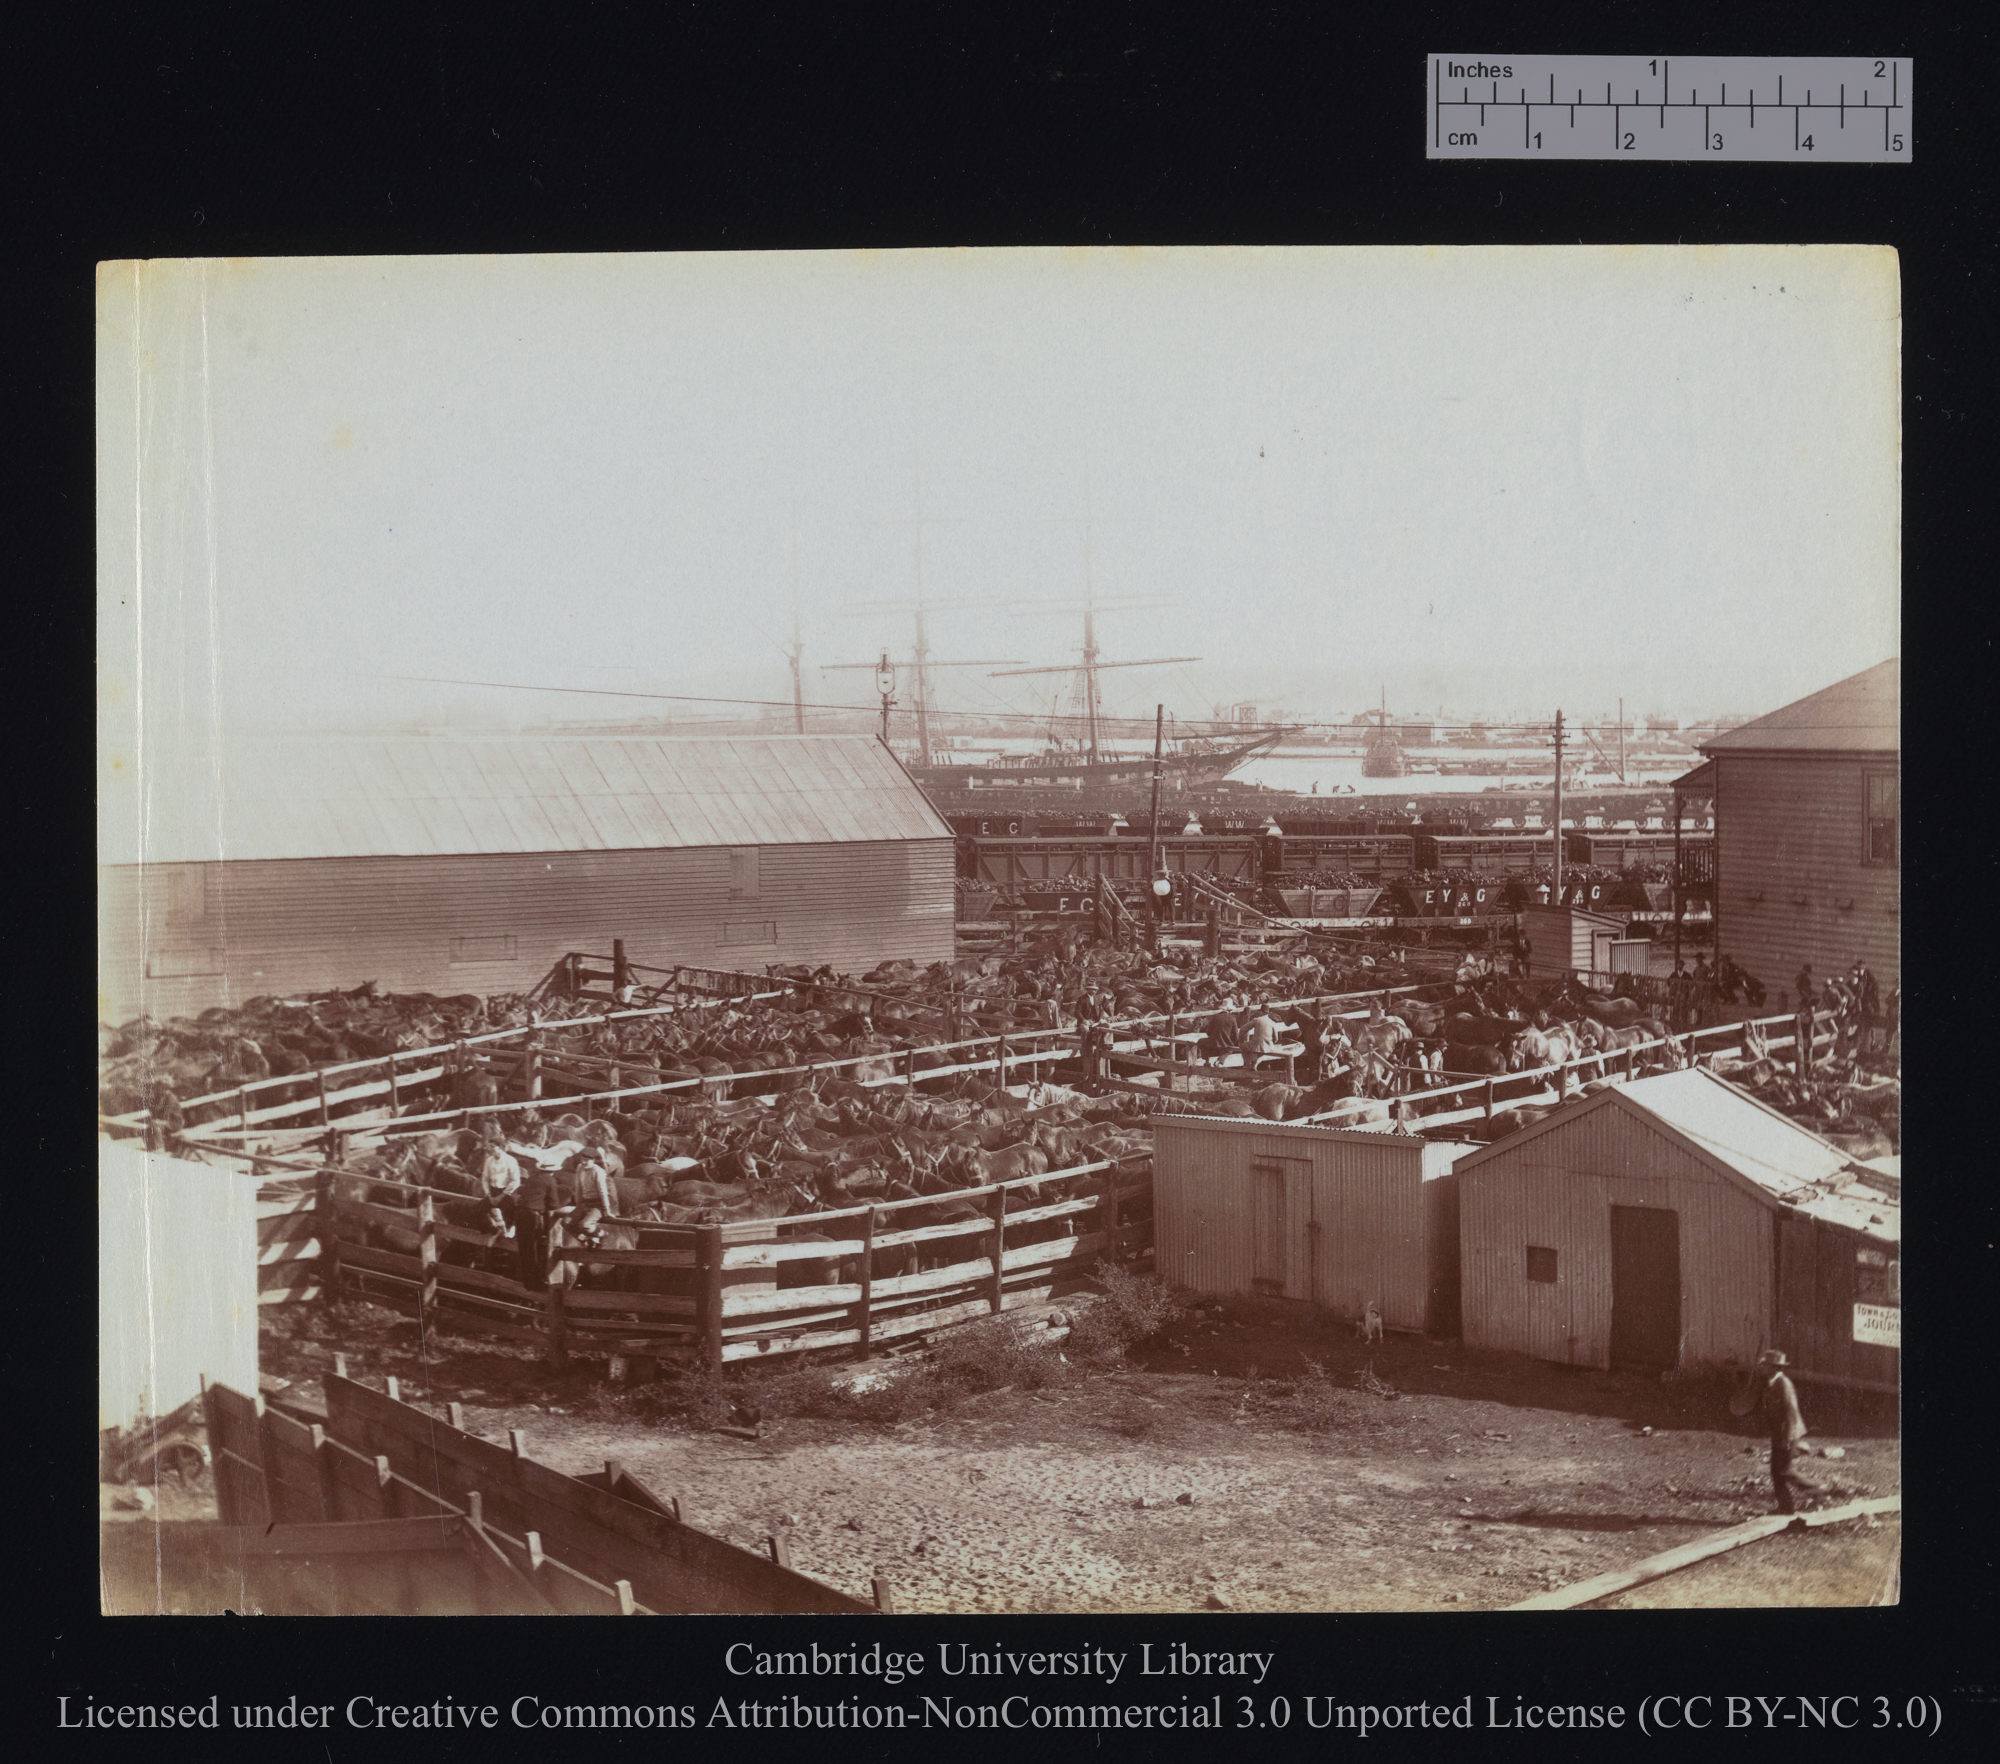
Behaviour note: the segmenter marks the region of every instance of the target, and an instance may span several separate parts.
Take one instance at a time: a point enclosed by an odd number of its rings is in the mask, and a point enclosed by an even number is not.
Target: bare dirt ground
[[[1266,1303],[1232,1302],[1172,1325],[1110,1370],[1069,1369],[1053,1388],[991,1390],[902,1422],[836,1420],[765,1412],[759,1439],[735,1437],[672,1414],[672,1384],[611,1387],[599,1361],[555,1373],[530,1351],[454,1336],[421,1341],[414,1321],[359,1304],[330,1326],[316,1307],[265,1318],[263,1369],[314,1395],[337,1347],[361,1380],[398,1376],[406,1401],[464,1403],[467,1427],[496,1437],[520,1428],[534,1457],[575,1474],[615,1457],[656,1492],[678,1496],[687,1521],[750,1548],[785,1536],[796,1568],[863,1597],[876,1574],[893,1583],[898,1610],[932,1612],[1343,1611],[1496,1608],[1636,1561],[1772,1508],[1764,1445],[1714,1389],[1630,1373],[1580,1371],[1409,1336],[1364,1348],[1347,1325]],[[1898,1531],[1888,1523],[1766,1540],[1607,1604],[1864,1604],[1877,1597]],[[1824,1488],[1823,1504],[1899,1491],[1895,1404],[1803,1389],[1812,1446],[1844,1453],[1800,1466]],[[1300,1397],[1307,1357],[1327,1372]],[[1370,1376],[1397,1393],[1387,1398],[1356,1383]],[[755,1372],[731,1386],[757,1401]]]

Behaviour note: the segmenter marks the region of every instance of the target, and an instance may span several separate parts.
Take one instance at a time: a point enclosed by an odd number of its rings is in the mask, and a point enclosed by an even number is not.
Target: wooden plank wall
[[[326,1380],[329,1434],[362,1455],[386,1457],[396,1473],[429,1495],[462,1508],[476,1490],[487,1522],[520,1537],[535,1530],[548,1552],[598,1580],[626,1579],[638,1601],[658,1612],[697,1614],[798,1613],[857,1614],[874,1606],[756,1553],[740,1549],[668,1514],[653,1511],[549,1468],[527,1455],[519,1435],[505,1445],[479,1438],[353,1381],[333,1376]]]
[[[1790,995],[1799,966],[1810,961],[1819,980],[1847,971],[1857,957],[1867,961],[1884,995],[1900,973],[1900,870],[1864,861],[1868,775],[1895,775],[1897,758],[1719,755],[1715,784],[1717,946],[1764,983],[1774,1004],[1781,989]]]
[[[733,893],[730,848],[246,861],[225,864],[149,866],[142,882],[107,871],[103,889],[100,1014],[112,1022],[145,1013],[162,1020],[258,996],[350,987],[372,978],[383,991],[492,994],[530,989],[568,950],[603,948],[616,936],[657,967],[681,963],[758,969],[767,963],[825,963],[852,974],[897,957],[928,964],[954,956],[953,841],[940,839],[760,847],[754,895]],[[146,977],[147,959],[210,950],[220,952],[219,972]],[[452,949],[480,954],[505,948],[512,938],[512,955],[454,962]],[[176,917],[164,910],[169,898],[196,904]]]

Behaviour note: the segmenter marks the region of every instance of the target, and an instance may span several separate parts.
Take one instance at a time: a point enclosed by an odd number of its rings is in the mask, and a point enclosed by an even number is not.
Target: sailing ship
[[[1406,775],[1409,767],[1399,740],[1389,728],[1386,711],[1386,689],[1384,689],[1379,722],[1364,751],[1362,765],[1363,776],[1371,778],[1397,778]]]
[[[1059,674],[1071,675],[1071,712],[1051,711],[1049,736],[1039,753],[1002,755],[971,763],[951,764],[934,751],[919,753],[907,767],[925,788],[1052,786],[1078,788],[1143,781],[1152,774],[1156,761],[1150,746],[1121,753],[1111,746],[1108,721],[1103,712],[1099,674],[1111,668],[1160,666],[1200,661],[1200,657],[1171,657],[1124,661],[1104,661],[1096,639],[1095,620],[1098,611],[1134,610],[1136,606],[1100,603],[1085,590],[1081,658],[1077,663],[998,670],[990,678]],[[1254,759],[1276,747],[1288,730],[1280,727],[1248,731],[1245,738],[1231,741],[1215,736],[1180,736],[1162,751],[1158,764],[1163,780],[1176,786],[1215,784]],[[1067,721],[1078,733],[1065,739],[1056,732]]]

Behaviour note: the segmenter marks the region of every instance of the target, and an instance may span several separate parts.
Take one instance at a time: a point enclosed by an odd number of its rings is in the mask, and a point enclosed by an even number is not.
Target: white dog
[[[1384,1324],[1376,1301],[1371,1299],[1367,1304],[1362,1318],[1357,1325],[1357,1334],[1367,1343],[1377,1343],[1384,1339]]]

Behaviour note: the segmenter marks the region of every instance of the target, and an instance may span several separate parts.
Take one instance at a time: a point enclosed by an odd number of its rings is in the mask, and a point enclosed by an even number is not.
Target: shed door
[[[1610,1357],[1612,1364],[1670,1368],[1678,1363],[1681,1303],[1677,1212],[1661,1208],[1611,1207],[1612,1291]]]
[[[1312,1296],[1316,1235],[1310,1160],[1259,1156],[1251,1164],[1253,1227],[1252,1291],[1266,1296],[1308,1299]]]

